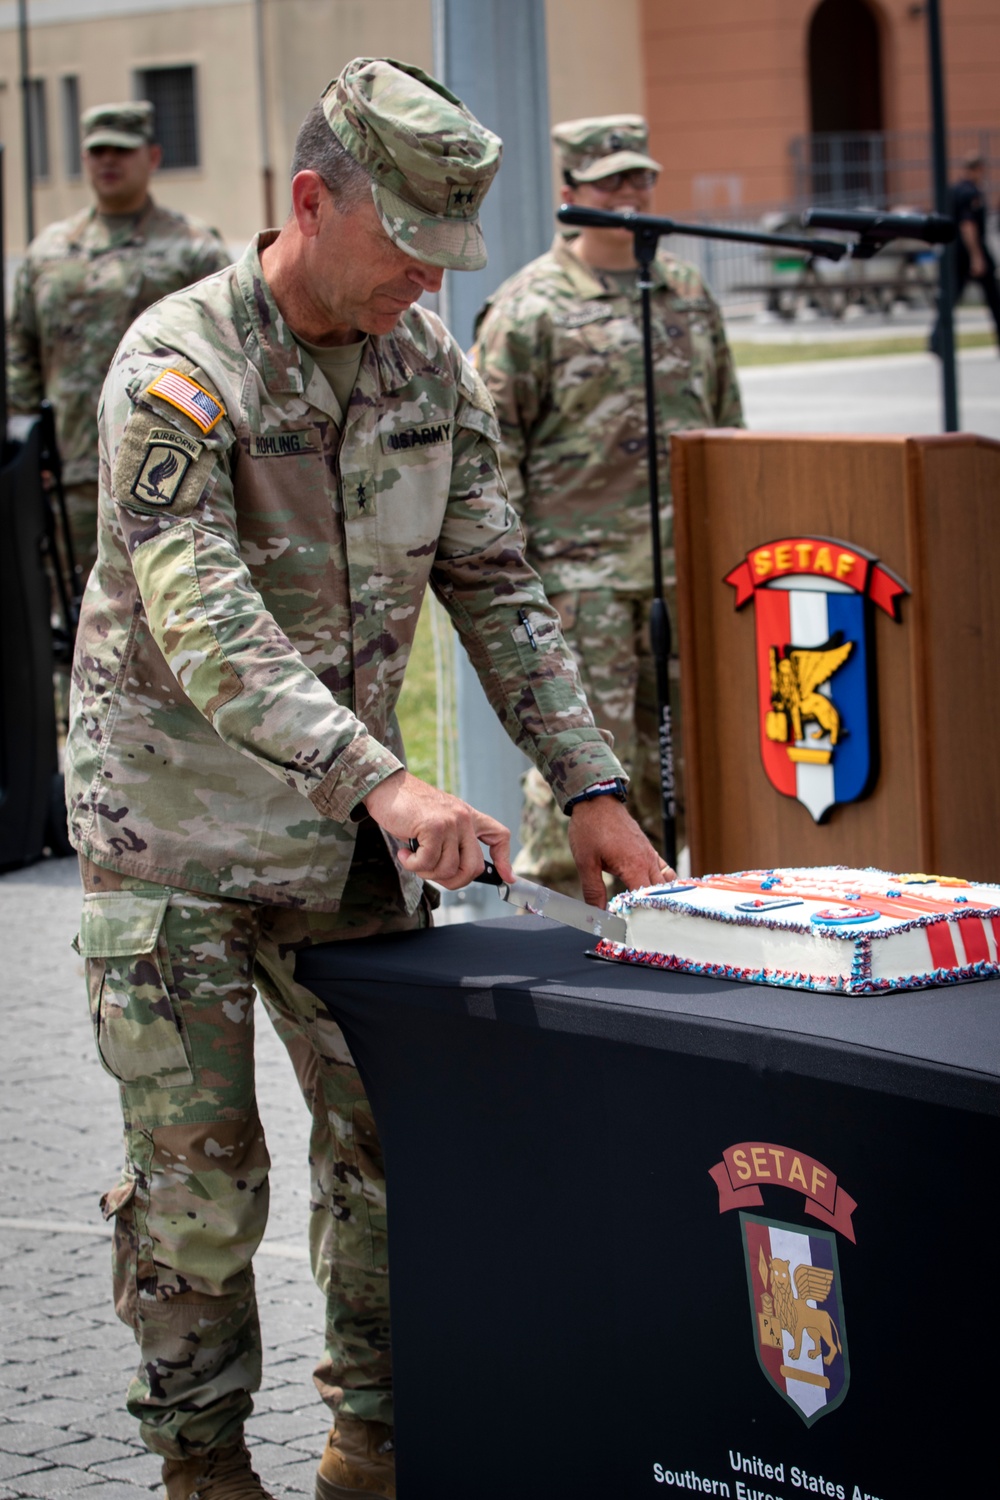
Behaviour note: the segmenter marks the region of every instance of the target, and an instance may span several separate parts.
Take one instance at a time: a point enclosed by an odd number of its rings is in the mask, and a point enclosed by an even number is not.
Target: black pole
[[[652,336],[651,291],[653,287],[651,270],[660,233],[650,226],[634,230],[635,255],[640,268],[639,285],[641,293],[648,470],[653,574],[653,595],[650,618],[650,644],[655,666],[657,696],[663,853],[671,868],[676,866],[677,849],[674,750],[669,688],[669,663],[672,640],[669,614],[664,596],[658,468],[658,440]]]
[[[645,399],[653,576],[653,595],[650,618],[650,644],[655,666],[657,699],[663,853],[668,863],[675,868],[677,852],[675,763],[669,685],[669,664],[672,641],[671,623],[664,594],[658,464],[657,421],[650,293],[653,287],[651,269],[661,233],[705,231],[653,216],[609,213],[566,206],[557,213],[562,222],[599,226],[604,221],[614,227],[627,227],[632,230],[641,292]],[[810,245],[815,250],[817,242],[796,238],[760,235],[742,231],[708,230],[711,237]],[[840,242],[824,242],[832,259],[846,255],[848,247]]]
[[[0,142],[0,467],[5,460],[7,439],[7,394],[5,297],[3,293],[5,286],[5,236],[4,213],[4,146]]]
[[[945,102],[939,0],[926,0],[927,29],[935,209],[943,215],[949,212],[949,192]],[[958,399],[954,328],[954,307],[957,282],[957,243],[946,245],[939,261],[937,347],[942,369],[943,426],[946,433],[959,430]]]
[[[24,163],[26,244],[30,244],[34,237],[33,164],[29,65],[27,0],[18,0],[20,66],[21,78]]]

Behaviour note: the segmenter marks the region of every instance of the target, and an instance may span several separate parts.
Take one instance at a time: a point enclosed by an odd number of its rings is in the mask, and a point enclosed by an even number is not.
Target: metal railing
[[[807,134],[793,138],[789,145],[792,173],[793,204],[846,207],[865,206],[886,208],[904,205],[929,209],[933,207],[933,171],[929,130]],[[949,176],[952,181],[959,175],[963,159],[972,152],[982,156],[986,165],[985,191],[989,202],[1000,181],[1000,127],[964,127],[949,131]]]
[[[789,319],[808,307],[819,316],[839,318],[852,305],[874,313],[888,314],[898,302],[914,307],[930,307],[937,283],[936,257],[932,248],[916,244],[888,248],[870,261],[810,259],[808,252],[714,241],[698,237],[677,235],[664,238],[661,249],[696,266],[727,314],[764,309]],[[798,211],[784,207],[705,215],[701,222],[778,233],[801,233]]]
[[[822,260],[810,268],[806,255],[677,235],[663,240],[661,248],[697,266],[727,313],[763,306],[788,318],[807,305],[820,315],[839,317],[851,304],[886,313],[899,300],[914,306],[929,305],[934,295],[936,264],[933,250],[916,246],[898,254],[892,247],[871,261],[833,264]],[[808,206],[930,209],[933,205],[931,148],[928,131],[799,136],[791,141],[792,195],[785,203],[697,211],[683,215],[692,221],[776,232],[796,232],[802,210]],[[985,161],[984,196],[992,211],[1000,191],[1000,128],[956,129],[950,133],[950,180],[959,179],[964,158],[975,151]]]

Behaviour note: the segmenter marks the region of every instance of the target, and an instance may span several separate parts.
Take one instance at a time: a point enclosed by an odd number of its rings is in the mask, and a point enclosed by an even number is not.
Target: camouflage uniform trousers
[[[657,850],[663,845],[655,667],[649,645],[650,596],[602,589],[565,592],[548,596],[561,617],[564,635],[575,656],[585,692],[598,727],[613,734],[615,752],[630,776],[628,808]],[[514,864],[516,874],[577,897],[582,893],[568,841],[568,822],[543,778],[533,767],[522,778],[523,803],[520,830],[521,847]],[[680,821],[681,760],[676,662],[671,658],[671,701],[678,817]]]
[[[80,943],[87,965],[91,1012],[102,1064],[119,1082],[125,1130],[125,1166],[119,1184],[101,1200],[105,1217],[114,1218],[113,1277],[116,1312],[135,1334],[141,1359],[126,1398],[148,1448],[167,1457],[189,1456],[236,1440],[252,1407],[251,1393],[259,1388],[262,1355],[251,1262],[267,1220],[269,1158],[254,1096],[254,1002],[255,986],[289,1054],[312,1117],[310,1249],[313,1273],[326,1299],[325,1351],[313,1377],[326,1403],[362,1419],[392,1422],[384,1173],[374,1122],[342,1033],[316,998],[294,982],[295,952],[316,943],[407,930],[428,924],[426,909],[406,915],[382,840],[372,825],[363,825],[346,898],[338,913],[320,913],[203,896],[121,875],[83,860],[85,904]]]

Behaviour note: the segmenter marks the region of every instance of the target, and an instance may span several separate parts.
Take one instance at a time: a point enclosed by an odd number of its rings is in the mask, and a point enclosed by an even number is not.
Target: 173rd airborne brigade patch
[[[752,1333],[758,1364],[770,1384],[809,1426],[837,1408],[847,1396],[850,1372],[836,1234],[856,1242],[851,1217],[857,1205],[829,1169],[805,1153],[763,1142],[745,1141],[729,1147],[709,1173],[718,1188],[720,1214],[738,1208],[750,1304]],[[761,1187],[792,1189],[804,1195],[804,1212],[829,1227],[825,1229],[788,1223],[748,1211],[764,1205]]]
[[[146,436],[146,452],[141,466],[131,486],[131,494],[145,505],[168,507],[172,505],[191,462],[199,457],[203,445],[175,429],[152,428]]]
[[[819,823],[835,805],[862,799],[873,788],[878,771],[877,710],[874,669],[873,604],[899,622],[901,598],[909,593],[907,586],[868,552],[836,539],[797,535],[755,546],[724,580],[736,590],[735,609],[754,603],[760,756],[766,776],[777,791],[801,802]]]

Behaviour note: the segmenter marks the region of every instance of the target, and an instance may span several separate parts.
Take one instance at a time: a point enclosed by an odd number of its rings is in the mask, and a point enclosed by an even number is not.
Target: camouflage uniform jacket
[[[549,594],[585,589],[651,591],[648,479],[640,296],[637,285],[624,291],[619,279],[587,268],[559,237],[552,249],[503,283],[480,315],[475,360],[495,403],[501,427],[503,467],[511,500],[524,520],[530,557]],[[669,479],[669,434],[683,429],[743,425],[739,391],[720,312],[695,268],[662,254],[653,264],[653,344],[657,383],[663,546],[673,544]],[[672,579],[672,555],[664,555],[665,577]]]
[[[234,267],[160,303],[137,320],[110,371],[102,397],[99,555],[84,601],[76,655],[66,771],[73,842],[96,863],[162,883],[225,896],[335,910],[347,878],[362,796],[402,764],[394,709],[428,582],[447,608],[504,726],[549,778],[560,802],[620,768],[591,717],[555,616],[524,556],[520,527],[502,488],[493,407],[472,367],[435,317],[414,306],[389,335],[369,338],[346,415],[316,365],[284,324],[262,273],[257,241]],[[193,419],[160,391],[196,392]],[[417,905],[421,882],[399,870],[407,904]]]
[[[67,484],[94,482],[98,479],[97,407],[101,386],[119,343],[132,321],[154,301],[226,266],[231,259],[214,229],[149,202],[136,220],[112,229],[94,207],[46,228],[29,247],[16,277],[12,314],[8,332],[8,394],[11,411],[36,412],[44,396],[52,400]]]

